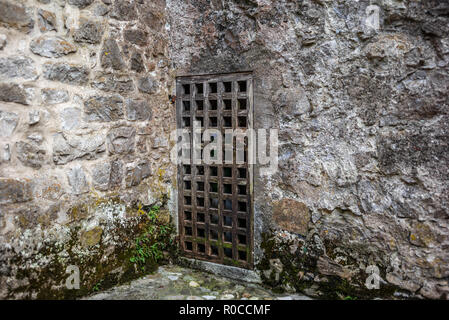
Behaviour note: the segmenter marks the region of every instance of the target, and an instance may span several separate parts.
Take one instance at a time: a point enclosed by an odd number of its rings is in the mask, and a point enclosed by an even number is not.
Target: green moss
[[[163,223],[150,218],[145,214],[141,214],[142,206],[126,209],[134,214],[124,222],[113,221],[113,226],[108,229],[108,238],[116,239],[114,247],[109,243],[104,243],[104,236],[98,245],[90,247],[88,251],[82,248],[80,239],[81,221],[85,218],[88,212],[105,203],[119,203],[118,198],[108,199],[96,198],[92,201],[72,208],[68,213],[72,215],[69,239],[63,243],[56,242],[43,244],[38,253],[29,258],[25,258],[21,255],[13,254],[8,264],[18,266],[15,278],[24,284],[10,291],[7,298],[21,297],[31,299],[74,299],[130,281],[155,270],[158,264],[162,264],[175,259],[178,252],[171,221]],[[136,239],[142,236],[152,226],[156,226],[159,236],[155,238],[162,253],[155,261],[149,260],[145,268],[138,268],[131,260],[135,253]],[[68,290],[65,285],[66,280],[69,275],[65,269],[70,265],[78,266],[80,270],[80,290]],[[51,261],[40,263],[47,259]],[[35,267],[29,267],[31,263]]]
[[[357,299],[369,299],[377,297],[391,297],[396,288],[390,285],[382,284],[380,290],[370,290],[365,287],[366,274],[362,273],[352,276],[351,281],[335,276],[325,276],[326,280],[318,282],[309,277],[305,277],[304,274],[308,273],[321,276],[317,268],[317,260],[323,253],[310,241],[305,240],[298,245],[298,249],[293,253],[291,251],[292,242],[287,241],[277,242],[271,234],[266,233],[262,235],[262,242],[261,247],[264,252],[264,256],[257,265],[256,268],[262,271],[261,276],[264,284],[272,288],[273,292],[283,293],[285,287],[291,287],[300,293],[313,286],[317,288],[318,298],[329,299],[343,299],[348,296]],[[282,265],[282,269],[278,274],[270,264],[272,259],[278,259]],[[336,245],[325,244],[326,252],[331,258],[335,257],[334,249]],[[381,272],[381,277],[385,278],[385,268],[380,268]],[[348,262],[354,262],[349,257]],[[356,250],[363,250],[363,248],[359,248]],[[268,274],[267,270],[272,270]]]

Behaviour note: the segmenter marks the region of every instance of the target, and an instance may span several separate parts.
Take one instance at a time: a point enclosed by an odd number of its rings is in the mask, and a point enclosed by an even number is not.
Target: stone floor
[[[143,277],[128,284],[116,287],[93,295],[85,298],[91,300],[112,300],[121,299],[144,300],[148,299],[155,300],[232,300],[236,299],[247,300],[311,300],[307,296],[296,294],[276,294],[258,284],[248,283],[241,282],[199,271],[177,266],[162,266],[154,274]]]

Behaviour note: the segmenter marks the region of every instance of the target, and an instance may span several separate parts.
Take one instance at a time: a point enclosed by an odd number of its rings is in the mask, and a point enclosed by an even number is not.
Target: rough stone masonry
[[[279,129],[279,170],[271,176],[260,176],[256,166],[254,186],[255,244],[256,269],[266,283],[284,290],[303,291],[319,295],[344,295],[353,293],[368,296],[395,295],[399,297],[448,298],[449,290],[449,108],[449,6],[447,1],[389,0],[248,0],[244,1],[196,0],[0,0],[0,298],[64,297],[65,265],[78,263],[84,278],[99,281],[95,274],[124,274],[121,250],[131,244],[137,219],[130,207],[164,202],[176,222],[176,169],[169,159],[171,129],[176,129],[175,108],[168,97],[175,92],[175,75],[254,71],[255,127]],[[380,289],[366,290],[367,267],[374,266],[379,269]],[[378,14],[378,26],[366,23],[373,12]]]

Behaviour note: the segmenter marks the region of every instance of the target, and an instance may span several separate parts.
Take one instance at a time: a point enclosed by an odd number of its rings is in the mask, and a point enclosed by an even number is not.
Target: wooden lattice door
[[[236,158],[236,148],[241,148],[234,138],[230,141],[225,138],[225,133],[232,129],[244,133],[253,128],[253,85],[251,72],[214,75],[186,76],[177,78],[177,127],[191,134],[187,134],[191,148],[183,151],[184,162],[178,165],[178,189],[180,246],[185,255],[192,258],[252,269],[253,263],[253,216],[252,193],[253,166],[248,162],[248,138],[243,144],[244,157]],[[222,134],[222,140],[218,139],[222,148],[223,161],[207,164],[194,157],[195,143],[194,120],[202,128],[196,132],[204,139],[205,130],[215,131]],[[231,161],[225,162],[225,144],[232,149]],[[203,160],[206,143],[201,139],[199,158]],[[212,135],[208,138],[213,141],[217,138]]]

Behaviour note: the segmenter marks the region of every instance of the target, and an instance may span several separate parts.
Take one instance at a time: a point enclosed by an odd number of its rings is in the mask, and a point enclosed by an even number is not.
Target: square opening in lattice
[[[245,212],[246,212],[247,208],[247,204],[246,202],[238,201],[238,211]]]
[[[184,181],[184,189],[187,190],[191,190],[191,181]]]
[[[218,109],[218,101],[214,99],[215,100],[209,100],[210,111],[211,110],[213,111]]]
[[[218,256],[219,252],[218,254],[218,247],[211,245],[211,255],[216,256]]]
[[[232,128],[232,117],[229,117],[225,116],[224,118],[223,116],[223,126],[228,128]]]
[[[191,106],[190,101],[188,101],[184,100],[182,104],[183,104],[183,111],[186,112],[190,112],[191,108]]]
[[[184,204],[187,205],[191,205],[191,197],[189,196],[184,196]]]
[[[232,259],[232,249],[230,248],[224,248],[223,251],[224,251],[224,255],[227,257]]]
[[[241,228],[245,228],[247,227],[246,220],[245,218],[238,218],[238,227]]]
[[[218,240],[218,232],[215,230],[210,230],[210,239],[213,240]]]
[[[232,92],[232,82],[223,82],[224,92],[228,93]]]
[[[183,117],[183,126],[186,127],[190,127],[190,117]]]
[[[238,177],[242,179],[246,179],[247,178],[246,174],[247,176],[247,172],[246,168],[238,168]]]
[[[204,255],[205,251],[205,247],[206,248],[204,244],[199,243],[198,246],[198,251],[199,253],[203,253]]]
[[[232,168],[228,167],[224,167],[223,170],[223,176],[228,178],[232,178]]]
[[[223,234],[225,243],[226,242],[232,243],[232,232],[230,231],[224,231]]]
[[[247,126],[247,117],[245,116],[239,116],[238,119],[238,127],[242,128],[246,128]]]
[[[212,183],[211,181],[210,186],[210,192],[214,192],[214,193],[218,192],[218,183]]]
[[[210,82],[212,83],[208,83],[209,87],[209,92],[212,93],[217,93],[217,83],[215,82]]]
[[[205,222],[205,214],[203,213],[197,213],[197,222]]]
[[[204,166],[198,166],[196,167],[197,171],[196,174],[199,175],[204,175]]]
[[[192,236],[192,228],[187,226],[185,228],[185,235]]]
[[[183,170],[185,175],[190,175],[191,173],[191,166],[189,165],[183,165]]]
[[[204,191],[204,182],[197,182],[197,191]]]
[[[210,198],[210,208],[218,208],[218,204],[219,204],[218,198]]]
[[[192,213],[189,211],[185,211],[184,214],[184,219],[188,221],[191,221],[192,219]]]
[[[192,251],[193,245],[192,247],[192,242],[187,241],[183,242],[185,243],[185,249],[189,251]]]
[[[200,207],[204,207],[204,198],[202,197],[197,197],[197,206]]]
[[[211,214],[210,217],[210,223],[213,224],[218,225],[219,221],[218,215],[214,214]]]
[[[210,176],[216,177],[217,175],[218,177],[218,167],[210,167]]]
[[[238,240],[239,244],[241,244],[245,245],[246,243],[246,235],[239,234],[238,236]]]
[[[233,211],[232,210],[232,200],[230,199],[227,199],[223,200],[224,209],[227,210]]]
[[[246,185],[238,185],[238,194],[241,195],[246,195],[247,193],[247,189]]]
[[[233,217],[224,215],[223,218],[223,225],[226,226],[232,227],[232,218]]]
[[[218,125],[218,118],[216,117],[209,117],[209,126],[212,127],[217,127]]]
[[[245,99],[238,99],[238,109],[241,110],[246,110],[247,108],[247,100]]]
[[[189,95],[190,93],[190,84],[184,84],[182,85],[183,93],[184,94]]]
[[[232,194],[232,184],[224,184],[223,187],[223,192],[227,194]]]
[[[195,86],[197,94],[203,94],[204,92],[204,88],[203,83],[196,83]]]
[[[196,100],[195,103],[196,103],[196,107],[197,111],[203,111],[204,109],[204,101],[202,100]]]
[[[205,230],[202,228],[197,228],[197,237],[200,238],[205,238]]]
[[[239,92],[247,92],[247,81],[238,81],[238,86]]]
[[[224,110],[232,110],[232,100],[230,99],[224,99],[223,102],[223,106]]]
[[[238,259],[241,260],[246,261],[247,259],[247,255],[246,251],[240,251],[239,249],[238,254]]]

